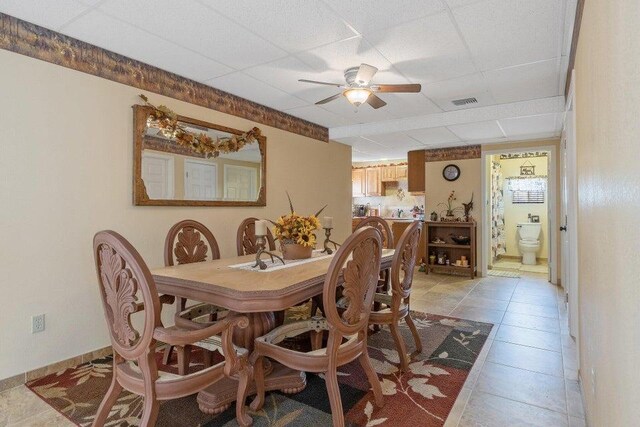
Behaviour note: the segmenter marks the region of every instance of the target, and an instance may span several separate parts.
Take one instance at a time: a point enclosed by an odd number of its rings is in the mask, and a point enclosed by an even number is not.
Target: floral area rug
[[[413,316],[423,343],[423,354],[412,354],[409,370],[403,373],[396,367],[399,360],[390,332],[384,328],[369,336],[369,353],[382,385],[385,401],[384,408],[376,407],[365,375],[357,361],[339,368],[339,378],[345,419],[347,426],[442,426],[456,399],[492,328],[491,324],[413,312]],[[112,361],[110,356],[52,374],[28,383],[28,387],[46,402],[79,426],[89,426],[111,381]],[[268,393],[264,408],[257,412],[250,412],[256,426],[331,426],[331,418],[329,401],[322,375],[307,374],[308,385],[305,390],[292,396],[276,392]],[[200,413],[194,396],[162,402],[157,426],[236,426],[234,406],[216,417]],[[142,398],[124,391],[113,408],[106,426],[137,425],[142,411]],[[408,351],[413,352],[415,347],[408,327],[403,323],[401,329]],[[160,348],[157,354],[161,370],[177,372],[176,365],[161,365],[162,353]],[[202,370],[201,357],[196,352],[190,370]]]

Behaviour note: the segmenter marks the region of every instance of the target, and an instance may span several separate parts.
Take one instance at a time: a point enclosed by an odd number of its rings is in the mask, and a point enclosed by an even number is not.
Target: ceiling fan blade
[[[387,103],[377,96],[375,94],[371,93],[368,98],[366,102],[370,105],[375,109],[377,109],[387,105]]]
[[[332,96],[319,101],[314,104],[318,105],[325,104],[334,100],[342,96],[342,93],[338,93],[338,94]]]
[[[316,84],[331,86],[339,87],[343,87],[343,85],[338,83],[334,83],[317,81],[304,79],[299,79],[298,81],[300,82]]]
[[[403,84],[389,85],[382,84],[378,85],[375,85],[370,88],[376,92],[397,93],[415,93],[421,91],[421,84]]]
[[[360,85],[367,85],[373,77],[377,72],[378,70],[376,67],[363,63],[359,67],[357,74],[355,78],[355,82]]]

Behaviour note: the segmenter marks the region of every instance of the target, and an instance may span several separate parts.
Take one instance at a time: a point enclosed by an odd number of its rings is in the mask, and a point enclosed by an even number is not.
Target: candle
[[[324,228],[329,228],[329,229],[333,228],[333,223],[332,225],[333,217],[324,217],[323,220],[324,224]]]
[[[255,223],[255,234],[258,236],[263,236],[267,235],[267,221],[265,220],[257,220]]]

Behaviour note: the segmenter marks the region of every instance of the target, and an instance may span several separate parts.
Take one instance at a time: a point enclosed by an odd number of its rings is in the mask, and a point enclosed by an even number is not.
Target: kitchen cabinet
[[[396,179],[402,179],[407,178],[407,165],[398,165],[400,166],[396,166]]]
[[[396,181],[397,177],[396,166],[385,166],[381,167],[381,181],[385,182],[392,181]]]
[[[381,185],[380,172],[381,168],[377,167],[371,167],[365,169],[366,187],[366,196],[381,196]]]
[[[425,193],[425,165],[426,157],[425,150],[408,151],[408,191],[411,193]]]
[[[366,188],[365,169],[352,169],[352,197],[364,197],[366,194]]]

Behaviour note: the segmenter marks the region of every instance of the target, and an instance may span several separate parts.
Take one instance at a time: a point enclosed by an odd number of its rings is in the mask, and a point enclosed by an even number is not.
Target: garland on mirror
[[[179,145],[191,148],[195,152],[205,155],[208,158],[212,157],[216,158],[222,153],[224,154],[238,151],[246,145],[254,142],[261,136],[261,132],[259,128],[255,127],[240,135],[233,135],[230,137],[219,138],[214,139],[205,133],[195,133],[191,132],[179,123],[177,114],[164,105],[156,106],[150,103],[144,94],[139,94],[140,98],[144,101],[146,106],[152,108],[152,112],[147,121],[148,125],[158,128],[162,134],[166,137],[174,139]]]

